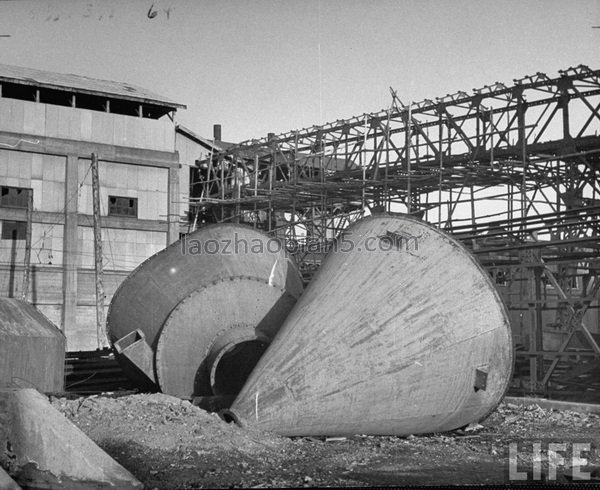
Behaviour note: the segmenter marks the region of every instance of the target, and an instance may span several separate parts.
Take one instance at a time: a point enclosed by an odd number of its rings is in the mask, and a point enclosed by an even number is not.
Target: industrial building
[[[486,430],[485,462],[496,455],[496,470],[506,473],[506,459],[490,442],[522,435],[510,429],[517,417],[498,420],[511,405],[496,410],[507,393],[596,402],[600,394],[600,228],[600,136],[600,72],[578,65],[553,78],[541,74],[440,98],[403,105],[392,89],[392,105],[380,112],[233,145],[222,142],[219,124],[211,141],[176,123],[175,112],[185,106],[131,85],[0,65],[0,135],[1,307],[0,406],[0,487],[18,488],[21,483],[101,482],[140,489],[143,483],[99,449],[53,408],[54,404],[83,426],[100,426],[103,412],[111,418],[98,432],[125,432],[135,454],[153,433],[157,445],[192,434],[192,443],[171,452],[195,473],[209,453],[219,457],[204,468],[223,466],[215,441],[225,437],[221,426],[201,456],[196,444],[208,434],[207,411],[218,412],[223,421],[286,436],[355,444],[356,436],[408,436],[385,442],[405,450],[415,437],[426,437],[419,452],[440,437],[445,455],[449,430],[461,437],[470,431]],[[559,406],[597,413],[599,405],[563,402]],[[72,401],[59,395],[64,391],[96,396]],[[26,385],[55,395],[52,404]],[[128,464],[136,459],[120,451]]]
[[[96,153],[99,162],[100,220],[102,235],[103,282],[107,305],[120,282],[140,263],[179,237],[181,217],[186,218],[190,168],[195,166],[195,160],[212,149],[212,143],[176,123],[175,115],[184,105],[130,84],[4,65],[0,65],[0,217],[1,227],[0,254],[0,296],[19,298],[23,295],[28,215],[28,201],[32,199],[29,284],[26,298],[65,333],[68,351],[93,350],[99,346],[96,324],[96,313],[91,158]]]
[[[598,396],[596,374],[600,368],[600,321],[598,305],[598,223],[599,210],[598,163],[600,116],[596,109],[600,74],[583,65],[562,71],[553,79],[542,73],[516,80],[512,86],[497,84],[404,106],[392,91],[391,107],[378,112],[235,145],[223,143],[218,125],[211,141],[176,123],[175,112],[185,106],[127,84],[0,65],[0,160],[2,237],[0,263],[2,296],[21,297],[25,275],[27,222],[32,221],[28,299],[65,332],[69,352],[98,348],[94,268],[91,154],[98,155],[105,295],[107,305],[116,289],[137,265],[175,240],[207,223],[244,223],[286,240],[308,282],[334,239],[343,229],[371,212],[405,213],[434,224],[469,247],[492,277],[508,308],[516,354],[516,375],[513,390],[550,396]],[[34,206],[28,220],[29,198]]]

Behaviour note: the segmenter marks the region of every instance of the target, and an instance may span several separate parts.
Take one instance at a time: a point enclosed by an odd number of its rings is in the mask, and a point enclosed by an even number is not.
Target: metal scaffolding
[[[392,104],[388,109],[322,125],[241,143],[199,162],[192,178],[191,221],[195,227],[207,222],[245,222],[281,237],[295,255],[308,278],[339,232],[365,214],[384,211],[406,213],[424,219],[462,240],[489,270],[504,297],[512,317],[517,360],[514,390],[557,397],[575,394],[585,397],[600,396],[600,359],[598,311],[600,224],[600,72],[581,65],[561,71],[554,79],[540,73],[515,80],[511,86],[500,83],[439,98],[403,105],[392,89]]]

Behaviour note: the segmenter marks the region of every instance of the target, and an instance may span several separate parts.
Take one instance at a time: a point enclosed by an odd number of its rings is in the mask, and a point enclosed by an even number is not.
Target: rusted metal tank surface
[[[64,387],[64,373],[66,340],[64,334],[38,310],[29,303],[11,298],[0,298],[0,385],[34,388],[42,392],[62,392]]]
[[[461,244],[428,224],[408,217],[378,215],[360,221],[348,229],[329,253],[318,272],[253,371],[230,409],[221,413],[223,418],[289,436],[370,434],[375,435],[402,435],[452,430],[484,418],[500,401],[507,387],[512,369],[512,348],[508,314],[489,276]]]
[[[109,338],[126,372],[143,384],[156,386],[165,393],[183,397],[220,395],[231,396],[236,394],[302,292],[303,286],[300,274],[281,243],[261,232],[244,225],[218,224],[199,229],[146,260],[120,286],[112,299],[107,318]]]

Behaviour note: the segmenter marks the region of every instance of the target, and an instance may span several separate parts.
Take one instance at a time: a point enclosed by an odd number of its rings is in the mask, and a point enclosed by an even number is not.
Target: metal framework
[[[392,105],[386,110],[242,143],[199,162],[192,180],[190,229],[206,222],[248,222],[286,240],[308,278],[337,234],[350,223],[369,213],[383,211],[408,213],[428,221],[459,238],[472,249],[494,277],[511,313],[518,357],[514,389],[556,397],[571,394],[598,396],[600,385],[594,379],[600,368],[598,304],[600,227],[600,72],[581,65],[561,71],[555,79],[540,73],[515,80],[511,86],[500,83],[404,106],[392,89]]]

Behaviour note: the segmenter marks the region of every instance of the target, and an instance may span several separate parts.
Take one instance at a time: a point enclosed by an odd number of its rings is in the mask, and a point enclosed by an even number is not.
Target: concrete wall
[[[28,299],[66,334],[68,350],[92,350],[97,348],[95,304],[93,213],[90,165],[92,152],[98,154],[99,166],[105,300],[106,307],[118,285],[137,265],[178,237],[180,206],[183,200],[179,193],[180,168],[178,155],[175,151],[175,125],[170,119],[153,120],[18,100],[0,98],[0,185],[33,189],[31,276]],[[22,289],[24,240],[0,240],[0,296],[20,297]],[[108,215],[108,195],[137,198],[138,217]],[[7,221],[27,221],[26,209],[0,206],[0,227]]]
[[[176,149],[179,154],[181,166],[180,173],[180,190],[181,202],[180,211],[183,219],[187,218],[186,212],[189,211],[188,201],[189,203],[190,177],[190,169],[194,167],[196,160],[201,160],[207,158],[210,152],[207,148],[196,141],[176,131],[176,137],[175,141]],[[187,229],[181,231],[187,232]]]
[[[54,105],[5,98],[0,100],[0,131],[30,134],[56,138],[103,143],[118,146],[166,151],[173,151],[175,143],[174,123],[167,118],[157,120]]]

